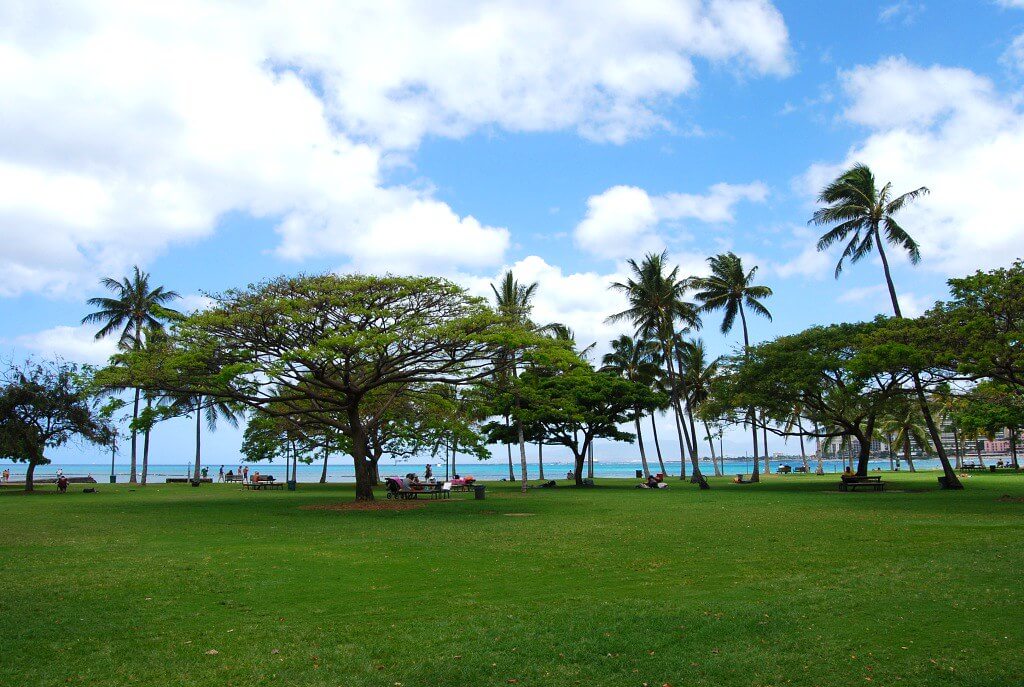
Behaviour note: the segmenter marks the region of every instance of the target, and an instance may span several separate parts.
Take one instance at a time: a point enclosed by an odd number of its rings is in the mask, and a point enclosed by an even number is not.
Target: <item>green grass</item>
[[[537,490],[526,496],[493,484],[484,502],[460,496],[407,511],[344,512],[300,509],[303,505],[345,502],[352,496],[349,487],[302,485],[297,492],[248,493],[235,486],[99,486],[100,494],[87,495],[75,484],[67,495],[0,493],[0,581],[0,685],[403,685],[857,685],[1015,685],[1024,673],[1024,475],[972,475],[963,494],[935,491],[935,474],[891,476],[888,493],[836,494],[834,476],[773,478],[758,486],[717,483],[710,493],[679,484],[659,493],[635,490],[627,480],[602,482],[596,489]]]

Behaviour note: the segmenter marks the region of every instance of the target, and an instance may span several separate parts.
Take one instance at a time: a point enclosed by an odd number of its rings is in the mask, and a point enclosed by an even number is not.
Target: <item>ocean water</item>
[[[59,467],[68,476],[92,476],[99,482],[107,482],[111,473],[111,463],[84,463],[57,462],[37,468],[35,478],[53,477]],[[509,476],[507,463],[496,461],[478,461],[457,462],[456,471],[464,477],[470,475],[485,481],[507,480]],[[594,477],[632,478],[641,467],[639,461],[603,461],[597,458],[594,463]],[[187,477],[192,475],[192,465],[188,463],[175,464],[149,464],[148,480],[152,482],[162,482],[169,477]],[[354,470],[350,459],[345,456],[335,456],[328,462],[327,481],[345,483],[354,482]],[[423,476],[424,464],[409,462],[382,462],[380,466],[381,477],[415,472]],[[573,465],[563,461],[544,461],[544,479],[564,479]],[[249,464],[250,473],[257,470],[263,475],[272,475],[279,480],[286,480],[286,469],[283,463]],[[322,463],[298,466],[296,479],[300,482],[319,482],[322,472]],[[727,459],[725,461],[724,475],[750,474],[753,462],[749,459]],[[19,481],[24,477],[25,464],[0,462],[0,470],[10,468],[12,481]],[[113,467],[118,483],[127,482],[129,475],[129,464],[119,462]],[[800,457],[770,460],[773,473],[780,465],[789,465],[794,468],[801,465]],[[838,473],[843,471],[845,462],[836,460],[824,460],[825,473]],[[938,460],[915,459],[915,467],[920,470],[939,469]],[[870,461],[870,470],[891,470],[888,459]],[[669,476],[679,474],[680,461],[665,461]],[[533,462],[528,464],[527,476],[532,480],[539,479],[538,464]],[[434,463],[434,476],[440,478],[445,477],[445,465]],[[710,460],[701,460],[701,470],[709,475],[714,474]],[[203,464],[209,468],[209,476],[216,478],[221,463]],[[519,462],[513,464],[515,479],[520,479]],[[224,471],[240,469],[238,464],[225,464]],[[648,462],[654,472],[659,470],[655,460]],[[813,459],[809,462],[812,472],[817,466]],[[903,462],[900,469],[906,471],[907,465]]]

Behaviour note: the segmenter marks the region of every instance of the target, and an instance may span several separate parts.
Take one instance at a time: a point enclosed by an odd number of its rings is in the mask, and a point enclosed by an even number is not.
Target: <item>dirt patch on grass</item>
[[[1024,497],[1016,497],[1004,494],[996,500],[999,502],[1006,503],[1024,503]]]
[[[533,516],[535,513],[515,512],[503,514],[508,517],[526,517]]]
[[[300,510],[321,511],[398,511],[425,508],[427,503],[414,500],[404,500],[394,501],[376,500],[374,501],[355,501],[342,503],[310,505],[300,506]]]

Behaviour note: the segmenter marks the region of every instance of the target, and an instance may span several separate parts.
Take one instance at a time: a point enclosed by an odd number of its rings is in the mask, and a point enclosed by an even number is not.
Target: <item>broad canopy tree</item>
[[[34,472],[37,466],[50,463],[44,452],[76,440],[106,446],[114,439],[114,434],[98,404],[97,398],[90,394],[89,370],[72,363],[56,360],[52,361],[29,361],[20,366],[11,365],[4,371],[0,391],[0,457],[17,462],[27,462],[25,491],[34,491]]]
[[[913,374],[920,364],[921,353],[912,346],[892,340],[883,334],[891,321],[881,317],[873,322],[815,327],[753,347],[744,356],[732,359],[729,373],[718,380],[712,396],[719,412],[750,407],[763,408],[769,417],[791,417],[796,407],[803,416],[800,433],[820,438],[840,437],[858,440],[857,475],[867,474],[871,442],[880,419],[897,400],[913,393]],[[772,433],[788,435],[786,428],[774,428]],[[809,433],[808,427],[828,428]]]
[[[213,307],[180,320],[164,351],[127,352],[128,366],[106,369],[108,384],[199,394],[240,404],[298,426],[331,428],[348,439],[355,470],[357,500],[373,500],[375,436],[397,407],[411,399],[429,397],[440,389],[473,384],[495,374],[496,350],[512,347],[528,348],[535,337],[453,283],[440,278],[326,274],[314,276],[283,277],[214,296]]]

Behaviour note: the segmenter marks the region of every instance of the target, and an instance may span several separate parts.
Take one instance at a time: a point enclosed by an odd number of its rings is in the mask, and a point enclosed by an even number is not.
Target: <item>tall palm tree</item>
[[[686,408],[692,436],[697,437],[693,411],[701,405],[710,396],[711,384],[719,372],[720,358],[709,361],[703,341],[699,338],[680,342],[676,346],[679,371],[687,397]],[[705,422],[705,429],[711,449],[714,472],[716,476],[721,476],[718,464],[714,460],[714,449],[709,430]]]
[[[845,260],[856,263],[876,250],[881,261],[886,284],[895,316],[903,318],[885,249],[885,243],[904,251],[913,265],[920,263],[919,245],[895,219],[895,215],[918,198],[928,194],[929,190],[924,186],[894,197],[891,182],[887,182],[879,190],[874,174],[867,165],[857,163],[830,183],[819,193],[818,201],[824,206],[813,213],[810,224],[832,227],[818,239],[818,251],[826,250],[836,243],[847,242],[835,269],[836,279],[840,275]],[[932,416],[920,377],[915,372],[913,379],[921,413],[944,472],[943,487],[953,489],[963,489],[944,449],[938,427]]]
[[[113,297],[96,297],[88,299],[87,304],[98,309],[82,318],[82,324],[102,324],[94,338],[101,339],[118,332],[120,348],[138,350],[144,343],[146,327],[160,332],[167,320],[181,315],[166,305],[181,296],[174,291],[166,290],[163,286],[151,287],[149,274],[135,266],[132,275],[119,280],[108,277],[101,280],[100,284],[109,291],[113,293]],[[131,435],[131,454],[130,483],[137,483],[137,431],[133,427]],[[137,387],[134,392],[133,422],[138,421],[141,391]]]
[[[201,476],[201,443],[203,419],[205,419],[208,430],[212,432],[216,431],[218,420],[224,419],[233,427],[237,427],[242,414],[238,409],[229,404],[214,398],[201,395],[175,395],[173,399],[173,407],[185,416],[195,414],[196,425],[195,430],[195,462],[193,468],[193,480],[199,480]]]
[[[651,341],[641,339],[635,339],[628,335],[622,335],[611,342],[612,351],[604,356],[602,362],[604,369],[614,372],[628,381],[649,386],[657,371],[652,361]],[[650,477],[650,471],[647,459],[640,422],[643,408],[635,407],[634,421],[644,477]]]
[[[499,313],[511,319],[516,323],[522,325],[529,325],[529,318],[532,307],[532,302],[538,287],[538,283],[520,284],[515,278],[511,270],[507,270],[498,286],[491,284]],[[528,487],[527,482],[528,477],[524,430],[518,416],[515,422],[520,452],[521,472],[521,490],[525,493]],[[511,356],[510,365],[510,372],[513,380],[517,377],[517,361],[518,351],[512,350],[507,353]],[[509,480],[514,481],[511,452],[511,443],[508,443]],[[515,402],[518,410],[519,400],[517,395]],[[509,419],[506,415],[506,425]]]
[[[668,377],[670,397],[675,417],[680,449],[680,478],[685,480],[685,466],[684,445],[689,452],[693,468],[692,481],[704,488],[708,486],[700,470],[695,447],[686,426],[681,406],[681,390],[675,367],[675,357],[671,348],[680,322],[685,330],[699,328],[700,321],[695,307],[684,298],[688,280],[679,277],[677,266],[669,270],[666,264],[667,253],[648,253],[639,264],[631,258],[628,262],[632,274],[626,281],[612,283],[609,288],[622,292],[627,298],[628,308],[607,318],[608,322],[632,321],[638,337],[651,337],[658,341]]]
[[[926,448],[930,444],[927,426],[918,405],[903,400],[896,403],[893,409],[882,418],[879,424],[879,431],[888,437],[892,437],[892,446],[903,446],[904,459],[907,463],[910,472],[916,472],[911,451],[913,443],[922,448]]]
[[[740,257],[730,251],[707,259],[712,273],[708,276],[692,278],[691,283],[696,292],[695,297],[701,304],[700,309],[703,313],[723,310],[722,333],[730,332],[735,323],[738,313],[742,326],[745,354],[749,353],[750,345],[746,313],[747,309],[772,321],[772,315],[761,301],[773,295],[771,288],[753,283],[758,267],[746,270]],[[757,425],[755,409],[751,408],[747,413],[752,433],[754,457],[754,467],[750,481],[759,482]]]

